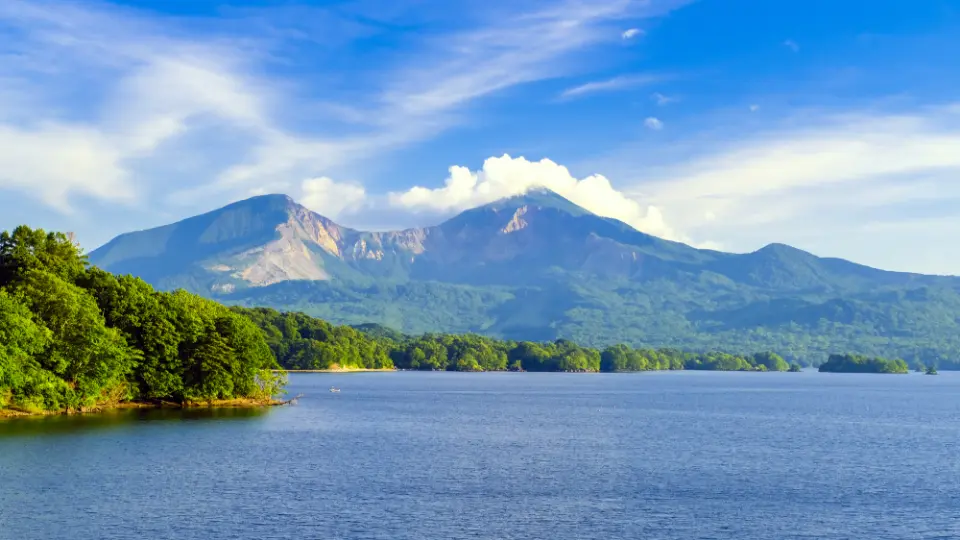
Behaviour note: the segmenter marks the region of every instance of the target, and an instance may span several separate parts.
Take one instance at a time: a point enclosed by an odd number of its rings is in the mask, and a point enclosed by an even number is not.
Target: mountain
[[[772,244],[752,253],[734,254],[700,249],[645,234],[618,220],[597,216],[551,191],[536,189],[466,211],[436,226],[385,232],[366,232],[344,227],[279,194],[255,197],[163,227],[121,235],[90,254],[91,262],[113,272],[134,274],[163,289],[184,288],[229,303],[297,309],[341,323],[382,325],[411,333],[434,331],[477,332],[512,339],[546,340],[569,338],[596,345],[622,341],[637,345],[733,349],[772,348],[801,361],[834,351],[882,354],[945,362],[960,356],[960,278],[883,271],[839,259],[821,258],[783,244]]]

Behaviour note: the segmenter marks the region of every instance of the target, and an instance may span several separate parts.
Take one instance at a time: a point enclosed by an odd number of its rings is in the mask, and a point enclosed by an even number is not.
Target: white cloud
[[[651,95],[651,99],[653,99],[658,106],[664,106],[675,102],[679,100],[679,98],[668,96],[658,92],[656,92]]]
[[[788,48],[794,53],[799,52],[800,48],[798,43],[792,40],[788,39],[783,42],[783,45]]]
[[[488,159],[478,172],[455,166],[441,188],[418,187],[389,196],[394,207],[419,212],[452,213],[523,192],[533,186],[546,186],[593,212],[623,220],[641,230],[704,248],[751,251],[773,242],[785,242],[824,256],[838,256],[881,268],[956,274],[960,259],[942,250],[960,230],[956,209],[960,201],[960,107],[951,105],[899,114],[871,112],[839,115],[807,113],[780,126],[739,138],[698,138],[691,155],[669,157],[667,165],[658,164],[657,158],[665,155],[664,148],[653,149],[649,155],[631,146],[614,162],[594,162],[591,168],[610,172],[622,188],[614,188],[605,176],[574,177],[567,169],[549,160],[534,162],[507,156]]]
[[[669,239],[680,239],[666,223],[659,209],[653,206],[643,205],[616,190],[605,176],[593,175],[580,179],[573,176],[567,168],[547,159],[532,162],[522,157],[515,158],[506,155],[486,159],[480,171],[473,171],[461,166],[452,166],[443,187],[433,189],[418,186],[401,193],[391,193],[389,199],[392,206],[414,211],[425,211],[449,214],[489,203],[502,198],[521,194],[534,187],[546,187],[584,208],[599,215],[618,219],[642,231]]]
[[[760,108],[760,106],[756,104],[752,104],[748,107],[751,112],[755,112],[759,110]]]
[[[642,172],[619,178],[627,194],[662,209],[679,235],[702,242],[722,240],[729,249],[749,251],[771,242],[791,243],[823,255],[840,256],[884,268],[920,270],[939,273],[956,272],[960,259],[950,268],[943,259],[923,268],[904,252],[937,253],[947,237],[939,231],[928,228],[926,233],[893,247],[881,232],[881,223],[955,218],[960,192],[960,115],[947,106],[901,114],[860,113],[836,116],[808,115],[802,127],[792,126],[757,133],[738,140],[698,141],[698,151],[670,165],[655,167],[649,163],[623,162],[618,169]],[[871,230],[860,228],[870,222]]]
[[[66,201],[71,194],[80,194],[118,202],[127,202],[133,197],[133,191],[128,182],[128,174],[121,164],[122,155],[113,143],[96,131],[60,124],[48,124],[29,129],[21,129],[0,125],[0,186],[19,190],[39,198],[47,204],[63,212],[69,212],[70,208]]]
[[[642,35],[645,33],[643,30],[636,28],[630,28],[621,34],[622,39],[629,40]]]
[[[652,130],[661,130],[663,127],[663,122],[655,117],[649,117],[644,120],[644,125],[648,128]]]
[[[214,57],[159,56],[147,58],[144,64],[132,68],[126,76],[118,81],[118,88],[113,95],[103,122],[104,128],[114,133],[127,149],[133,152],[150,152],[165,140],[176,136],[188,129],[188,122],[207,115],[231,123],[236,127],[254,130],[270,129],[264,110],[263,98],[250,90],[253,83],[217,64],[223,60]]]
[[[0,187],[17,189],[61,211],[69,211],[71,194],[82,194],[105,200],[131,202],[157,188],[141,181],[149,175],[150,159],[161,157],[164,145],[198,129],[212,129],[233,138],[267,139],[283,136],[269,118],[270,93],[262,90],[263,82],[249,74],[230,47],[171,37],[163,30],[127,12],[48,2],[43,6],[12,0],[0,7],[0,20],[16,28],[21,38],[11,45],[21,61],[0,65],[0,75],[15,83],[21,102],[29,103],[31,115],[20,115],[10,106],[19,100],[8,93],[0,105],[0,130],[6,142],[0,145]],[[186,163],[203,151],[184,148],[177,159]],[[257,153],[256,143],[241,150],[239,154]],[[288,137],[290,144],[304,142]]]
[[[652,84],[663,80],[663,76],[643,74],[643,75],[622,76],[600,81],[589,82],[582,85],[570,88],[562,92],[560,96],[561,99],[569,99],[595,93],[615,91],[640,86]]]
[[[627,16],[638,19],[659,16],[688,2],[679,0],[637,3],[626,0],[590,4],[575,0],[539,4],[528,10],[489,8],[500,16],[471,21],[466,30],[419,36],[404,44],[407,52],[375,66],[345,102],[311,105],[321,90],[270,75],[287,36],[281,27],[267,35],[243,30],[269,28],[270,20],[234,18],[227,25],[215,19],[162,18],[149,13],[102,3],[81,4],[57,0],[6,0],[0,3],[0,38],[5,47],[0,62],[0,132],[6,144],[0,146],[0,189],[13,189],[65,212],[71,207],[71,195],[79,194],[111,201],[157,202],[157,192],[172,193],[164,202],[192,205],[212,199],[223,201],[254,190],[289,184],[291,179],[338,174],[337,168],[432,136],[464,119],[461,111],[469,102],[513,86],[569,73],[571,56],[610,39],[609,23]],[[181,166],[171,183],[159,183],[156,171],[175,163]],[[297,39],[310,39],[324,28],[297,28]]]
[[[300,203],[314,211],[334,220],[342,213],[357,208],[366,198],[365,189],[360,185],[348,183],[338,183],[327,177],[319,177],[302,181]]]
[[[706,155],[673,169],[672,177],[661,181],[663,186],[672,185],[668,192],[686,198],[692,190],[701,196],[714,198],[743,193],[762,193],[804,186],[866,181],[872,178],[927,170],[960,168],[960,126],[947,127],[939,125],[933,116],[847,116],[822,120],[820,124],[798,131],[759,134],[726,150]]]
[[[583,2],[578,0],[543,3],[539,10],[499,15],[486,25],[459,33],[441,36],[422,59],[390,75],[394,83],[387,86],[378,106],[368,112],[382,125],[404,126],[430,118],[422,128],[428,131],[435,130],[449,121],[448,112],[458,105],[518,85],[565,75],[573,68],[564,61],[589,47],[609,41],[608,24],[627,16],[636,19],[658,17],[691,2],[687,0]],[[627,77],[615,84],[632,84],[631,78]],[[404,136],[415,136],[408,130],[404,130]]]

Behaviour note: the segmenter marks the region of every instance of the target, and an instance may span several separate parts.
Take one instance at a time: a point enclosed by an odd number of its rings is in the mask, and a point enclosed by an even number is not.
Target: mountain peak
[[[757,250],[757,252],[779,252],[806,253],[804,251],[789,245],[782,243],[770,243]]]
[[[302,217],[306,210],[286,194],[264,194],[238,201],[223,207],[164,226],[119,236],[89,254],[93,264],[121,273],[132,273],[156,282],[156,276],[192,269],[226,268],[221,264],[213,264],[208,261],[241,256],[251,250],[265,254],[262,258],[274,256],[269,247],[300,237],[300,230],[310,226]],[[293,245],[290,250],[298,253],[304,251]],[[319,231],[312,236],[320,238]]]
[[[226,210],[240,208],[249,208],[255,210],[274,210],[296,206],[300,206],[293,198],[285,194],[277,193],[252,196],[246,199],[240,200],[227,205],[210,213],[222,212]]]
[[[503,198],[478,208],[479,209],[498,211],[515,211],[523,207],[531,207],[539,209],[552,209],[561,211],[575,216],[590,215],[589,211],[577,205],[549,188],[536,186],[528,189],[523,193]]]

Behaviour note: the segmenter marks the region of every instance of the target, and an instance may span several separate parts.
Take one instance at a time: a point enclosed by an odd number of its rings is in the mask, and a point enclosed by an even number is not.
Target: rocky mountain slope
[[[343,323],[379,323],[409,332],[438,331],[471,331],[518,339],[574,338],[593,344],[625,341],[638,345],[744,349],[744,344],[777,348],[796,358],[836,350],[949,360],[959,351],[960,278],[883,271],[838,259],[823,258],[777,243],[748,254],[734,254],[698,249],[642,233],[619,221],[595,215],[550,191],[539,189],[464,212],[436,226],[387,232],[365,232],[343,227],[279,194],[256,197],[167,226],[121,235],[90,254],[91,262],[114,272],[136,274],[160,288],[181,287],[228,302],[302,310]]]

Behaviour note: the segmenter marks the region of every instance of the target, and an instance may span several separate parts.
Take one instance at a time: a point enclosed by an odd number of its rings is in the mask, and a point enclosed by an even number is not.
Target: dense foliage
[[[699,354],[670,349],[635,349],[622,344],[601,350],[582,346],[568,340],[540,342],[500,340],[475,334],[426,334],[418,336],[407,336],[377,325],[363,325],[360,330],[344,326],[336,326],[301,313],[284,313],[268,308],[248,308],[232,307],[233,312],[246,316],[263,330],[269,345],[284,368],[305,370],[342,368],[471,371],[521,371],[616,372],[661,370],[787,371],[792,367],[780,355],[768,352],[746,355],[736,355],[716,352]]]
[[[849,351],[872,356],[896,355],[913,364],[937,365],[941,369],[960,369],[960,294],[951,289],[919,288],[913,291],[881,290],[852,294],[841,300],[822,294],[798,294],[794,300],[778,301],[733,283],[723,283],[719,294],[716,283],[691,279],[685,282],[656,281],[610,285],[586,278],[575,283],[560,282],[548,287],[522,288],[419,282],[365,286],[331,282],[290,282],[238,292],[220,300],[237,305],[268,305],[282,310],[299,311],[339,324],[377,323],[409,334],[434,333],[475,333],[507,340],[553,341],[563,338],[599,349],[622,342],[637,348],[674,348],[697,351],[776,351],[792,362],[815,366],[835,351]]]
[[[63,411],[86,410],[123,401],[169,400],[179,402],[242,398],[266,399],[280,390],[283,380],[269,371],[278,366],[261,332],[249,320],[212,301],[182,291],[158,292],[138,278],[114,275],[87,265],[84,255],[63,235],[22,227],[0,234],[0,408],[16,408],[29,411]]]
[[[826,362],[820,365],[819,372],[846,373],[877,373],[904,374],[908,373],[908,366],[903,360],[899,359],[872,358],[863,356],[847,354],[845,355],[835,355],[830,356]]]
[[[552,342],[506,341],[470,334],[460,335],[427,334],[398,343],[391,355],[396,366],[407,369],[453,370],[460,371],[487,371],[506,370],[584,372],[620,372],[666,370],[765,371],[787,371],[791,366],[779,355],[767,352],[747,355],[738,355],[715,352],[711,353],[693,353],[670,349],[635,349],[622,344],[600,350],[579,345],[569,340],[557,340]]]
[[[325,321],[299,313],[282,313],[266,308],[248,309],[233,307],[232,311],[247,318],[260,327],[270,348],[281,365],[287,369],[305,370],[354,369],[392,369],[394,365],[390,357],[390,343],[385,340],[372,339],[362,332],[347,326],[334,326]]]

